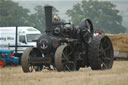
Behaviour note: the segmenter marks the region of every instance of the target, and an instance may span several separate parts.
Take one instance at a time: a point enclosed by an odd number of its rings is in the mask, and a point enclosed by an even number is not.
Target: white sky
[[[59,11],[59,16],[64,19],[66,20],[70,18],[65,14],[66,10],[71,9],[72,9],[73,5],[77,3],[83,1],[81,0],[12,0],[17,2],[21,3],[19,4],[26,8],[33,9],[35,6],[40,5],[44,6],[44,5],[48,4],[56,7]],[[124,20],[123,20],[125,25],[127,25],[128,25],[127,22],[128,24],[128,0],[99,0],[102,1],[111,1],[115,4],[117,5],[117,9],[121,10],[120,11],[121,16],[122,15]],[[128,27],[128,26],[125,26],[127,27]]]
[[[80,0],[12,0],[15,1],[82,1]]]
[[[12,0],[15,1],[83,1],[81,0]],[[128,0],[98,0],[101,1],[128,1]]]
[[[66,14],[65,13],[67,9],[71,9],[73,6],[75,4],[82,1],[83,0],[14,0],[12,1],[20,2],[21,5],[26,8],[33,9],[32,7],[35,7],[37,5],[42,5],[43,6],[47,4],[51,5],[56,7],[59,11],[60,16],[62,16],[64,18],[68,17],[64,15]],[[124,10],[127,11],[128,7],[128,0],[99,0],[102,1],[113,1],[118,5],[117,8],[124,11]],[[125,2],[125,6],[124,3],[121,5],[122,2]]]

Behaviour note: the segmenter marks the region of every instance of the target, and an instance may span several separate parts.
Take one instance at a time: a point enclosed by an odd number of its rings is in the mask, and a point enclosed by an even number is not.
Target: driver
[[[58,15],[55,15],[53,19],[53,21],[58,21],[59,23],[60,19]]]
[[[62,22],[60,21],[60,17],[57,15],[56,14],[53,18],[53,22],[51,23],[53,23],[53,27],[54,31],[53,33],[58,34],[60,33],[60,28],[62,28]]]

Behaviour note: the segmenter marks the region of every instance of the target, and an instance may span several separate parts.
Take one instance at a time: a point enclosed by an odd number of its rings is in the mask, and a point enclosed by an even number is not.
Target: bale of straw
[[[115,51],[128,52],[128,34],[121,33],[119,34],[105,34],[111,39],[113,46],[113,47]]]

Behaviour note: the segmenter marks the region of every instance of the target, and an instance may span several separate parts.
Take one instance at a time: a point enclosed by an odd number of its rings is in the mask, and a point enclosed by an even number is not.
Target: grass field
[[[1,68],[0,71],[0,85],[128,85],[128,61],[115,61],[112,69],[108,70],[98,71],[93,71],[89,68],[83,68],[79,70],[81,71],[73,72],[65,72],[49,71],[45,70],[41,72],[25,73],[23,73],[21,66],[13,67],[9,67]]]

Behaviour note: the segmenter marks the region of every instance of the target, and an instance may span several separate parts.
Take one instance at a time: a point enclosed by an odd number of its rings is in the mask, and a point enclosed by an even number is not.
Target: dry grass
[[[113,68],[111,70],[97,71],[93,71],[89,68],[84,68],[79,70],[81,71],[73,72],[65,72],[47,71],[47,70],[40,72],[27,73],[23,73],[21,66],[15,67],[9,67],[1,68],[0,71],[0,85],[128,85],[128,61],[115,61],[114,64]]]

